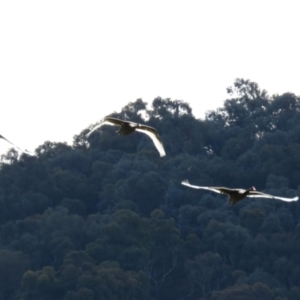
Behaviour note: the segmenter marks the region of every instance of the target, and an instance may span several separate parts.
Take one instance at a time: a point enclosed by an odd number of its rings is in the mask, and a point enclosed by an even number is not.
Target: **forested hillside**
[[[0,299],[47,300],[195,300],[203,299],[222,300],[300,300],[300,201],[290,203],[269,199],[246,199],[233,206],[229,205],[225,196],[205,191],[191,189],[180,184],[185,179],[196,185],[248,188],[254,186],[261,191],[282,197],[293,197],[300,194],[300,98],[291,93],[270,96],[254,82],[238,78],[228,90],[228,99],[221,108],[207,113],[205,119],[195,119],[191,107],[183,101],[156,98],[149,107],[141,100],[130,103],[119,113],[111,113],[113,117],[146,124],[156,128],[163,141],[167,156],[161,158],[148,136],[137,132],[129,136],[119,136],[114,126],[103,126],[87,139],[86,135],[93,126],[74,136],[73,146],[47,141],[36,149],[36,156],[20,155],[14,149],[1,157],[0,181]]]

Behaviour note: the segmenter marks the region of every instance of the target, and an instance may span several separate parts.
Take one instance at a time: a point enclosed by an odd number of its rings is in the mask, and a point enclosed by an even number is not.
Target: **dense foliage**
[[[139,132],[126,137],[116,135],[116,128],[104,126],[90,136],[88,142],[85,136],[89,128],[76,135],[72,146],[48,141],[36,149],[36,156],[20,155],[14,149],[2,156],[0,177],[0,299],[45,300],[126,300],[197,300],[201,299],[224,300],[296,300],[300,299],[300,202],[289,203],[265,199],[247,199],[231,207],[222,195],[190,189],[180,184],[184,178],[197,185],[209,185],[248,188],[253,185],[260,190],[280,196],[292,197],[300,194],[300,99],[291,93],[270,96],[253,82],[239,78],[228,90],[229,98],[222,108],[208,112],[204,120],[195,119],[187,102],[156,98],[150,108],[140,99],[124,107],[121,112],[111,115],[156,127],[164,143],[167,156],[160,158],[151,140]]]

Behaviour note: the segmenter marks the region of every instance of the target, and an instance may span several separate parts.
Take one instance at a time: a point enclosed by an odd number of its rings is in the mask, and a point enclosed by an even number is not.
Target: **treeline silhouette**
[[[36,156],[20,155],[13,149],[3,156],[0,172],[0,299],[43,300],[197,300],[201,299],[226,300],[300,300],[300,202],[287,203],[268,199],[246,199],[231,207],[223,195],[190,189],[180,184],[185,178],[194,184],[247,188],[253,186],[262,191],[283,197],[293,197],[300,194],[300,98],[291,93],[270,96],[254,82],[238,78],[228,90],[228,99],[221,108],[208,112],[203,120],[194,117],[190,106],[184,101],[156,98],[150,108],[140,99],[125,106],[120,113],[114,113],[110,116],[148,125],[157,129],[163,141],[167,156],[160,158],[151,140],[143,134],[135,133],[127,137],[116,135],[116,128],[104,125],[87,139],[86,135],[92,126],[75,135],[72,146],[62,143],[46,142],[35,150]]]

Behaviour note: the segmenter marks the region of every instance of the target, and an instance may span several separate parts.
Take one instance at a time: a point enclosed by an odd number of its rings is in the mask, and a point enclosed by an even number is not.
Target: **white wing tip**
[[[100,127],[101,127],[101,125],[105,122],[101,123],[95,126],[86,134],[86,138],[87,138],[95,131]]]
[[[35,153],[27,150],[26,150],[22,152],[26,154],[28,155],[33,156],[35,155]]]
[[[273,196],[273,199],[281,200],[287,202],[289,202],[298,201],[299,197],[297,196],[293,198],[287,198],[275,196]]]
[[[160,153],[160,157],[162,157],[166,156],[166,153],[163,151],[158,152]]]

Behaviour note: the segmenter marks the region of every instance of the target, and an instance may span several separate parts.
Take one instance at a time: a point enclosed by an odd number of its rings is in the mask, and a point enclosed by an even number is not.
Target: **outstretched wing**
[[[112,117],[105,117],[104,121],[106,121],[110,123],[110,125],[121,126],[125,124],[125,123],[136,124],[137,126],[137,123],[126,121]]]
[[[271,195],[256,191],[250,191],[250,192],[247,196],[247,197],[252,198],[266,198],[279,200],[287,202],[291,202],[296,201],[299,199],[298,196],[297,196],[293,198],[288,198],[275,196]]]
[[[102,122],[94,127],[86,136],[88,138],[91,134],[102,126],[104,125],[119,126],[123,125],[124,123],[123,121],[115,118],[110,117],[106,117]]]
[[[1,138],[3,139],[9,143],[15,148],[20,151],[29,155],[33,155],[35,154],[31,152],[26,150],[23,150],[17,146],[1,135],[0,134],[0,138]]]
[[[185,180],[181,182],[181,184],[192,188],[199,189],[209,190],[217,193],[223,193],[222,191],[213,187],[207,187],[192,185],[187,181],[189,180]]]
[[[147,135],[151,138],[161,157],[165,156],[166,154],[164,149],[163,144],[155,128],[149,126],[143,125],[138,124],[138,125],[135,130],[143,133]]]

